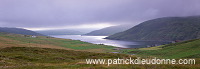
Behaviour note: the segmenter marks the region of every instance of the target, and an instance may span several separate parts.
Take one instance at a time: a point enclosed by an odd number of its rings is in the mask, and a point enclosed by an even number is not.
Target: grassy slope
[[[47,48],[29,47],[8,47],[6,48],[1,48],[0,51],[0,68],[17,69],[62,69],[66,68],[71,69],[148,69],[178,69],[176,68],[183,69],[187,69],[191,68],[196,69],[200,68],[200,66],[198,65],[113,65],[107,66],[106,64],[104,65],[93,65],[95,64],[90,65],[85,63],[85,59],[89,59],[87,58],[94,59],[99,59],[103,58],[104,59],[108,58],[110,59],[123,58],[127,58],[131,57],[134,58],[134,56],[131,56],[123,54],[119,54],[103,53],[84,52],[69,50],[55,49]]]
[[[124,53],[135,54],[139,55],[140,56],[153,56],[163,58],[200,58],[200,39],[196,39],[194,40],[186,41],[178,43],[171,44],[165,45],[154,47],[146,48],[134,49],[130,49],[124,50]]]
[[[57,38],[53,38],[42,36],[40,36],[36,38],[26,37],[22,35],[16,34],[10,34],[0,33],[0,39],[1,37],[0,42],[1,42],[0,45],[1,49],[3,47],[11,47],[15,46],[20,47],[18,46],[27,47],[39,47],[48,48],[46,47],[50,48],[65,49],[81,50],[85,51],[98,52],[110,52],[114,51],[111,49],[115,48],[115,47],[103,45],[92,44],[90,43],[84,42],[77,40],[63,39]]]
[[[98,58],[122,58],[127,57],[129,56],[124,54],[120,54],[98,53],[88,52],[84,52],[69,50],[53,49],[47,48],[29,47],[9,47],[5,48],[1,48],[0,51],[0,68],[22,68],[26,69],[33,68],[81,68],[90,68],[94,67],[94,66],[98,68],[99,67],[104,67],[100,65],[99,66],[91,65],[87,65],[84,60],[89,58],[93,59]]]
[[[25,37],[23,35],[9,34],[0,33],[0,68],[11,68],[18,69],[16,68],[23,69],[42,69],[47,68],[51,69],[58,68],[56,69],[68,68],[72,69],[70,68],[78,69],[76,68],[87,69],[89,68],[102,69],[106,68],[111,69],[120,69],[135,68],[144,69],[148,68],[157,69],[178,69],[176,68],[185,69],[192,68],[196,69],[200,68],[199,63],[195,65],[112,65],[108,67],[107,65],[91,65],[85,64],[85,59],[88,58],[125,58],[130,57],[130,55],[120,54],[100,53],[93,53],[96,52],[111,52],[114,47],[101,45],[97,45],[84,42],[71,40],[67,39],[50,38],[44,37],[39,37],[35,38]],[[129,53],[129,54],[135,51],[139,51],[142,53],[136,53],[139,55],[143,55],[143,56],[147,55],[152,56],[160,56],[154,54],[157,52],[149,53],[152,51],[156,51],[157,49],[151,49],[151,51],[150,51],[147,49],[132,49],[125,52],[123,53]],[[165,46],[161,46],[164,48],[158,48],[159,51],[160,50],[165,49],[170,51],[170,47],[175,47],[172,45],[167,45]],[[190,44],[199,45],[199,43],[200,42],[192,43]],[[197,56],[191,56],[187,58],[195,57],[200,58]],[[163,51],[159,54],[167,53]],[[178,48],[181,45],[177,44],[176,42],[176,43]],[[192,48],[186,48],[189,49],[194,49]],[[90,51],[91,52],[86,52],[86,51]],[[188,52],[186,53],[190,53],[192,52]],[[180,49],[176,48],[178,50]],[[38,48],[41,47],[43,48]]]
[[[188,40],[200,38],[198,31],[199,33],[200,31],[200,16],[191,16],[189,17],[166,17],[154,19],[146,21],[135,26],[130,29],[123,32],[117,33],[108,37],[105,38],[109,39],[122,40],[145,41],[166,41],[183,40]]]

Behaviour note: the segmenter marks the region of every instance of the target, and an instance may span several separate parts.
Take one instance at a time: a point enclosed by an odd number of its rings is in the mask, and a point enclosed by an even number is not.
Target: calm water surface
[[[68,39],[77,40],[81,40],[82,41],[91,43],[96,44],[101,44],[114,46],[118,47],[127,48],[138,48],[145,47],[149,46],[156,45],[166,44],[168,42],[154,42],[156,41],[152,42],[153,41],[149,42],[145,41],[146,42],[142,41],[138,42],[139,41],[126,41],[114,40],[102,39],[108,36],[88,36],[74,35],[51,35],[52,37],[61,38]]]

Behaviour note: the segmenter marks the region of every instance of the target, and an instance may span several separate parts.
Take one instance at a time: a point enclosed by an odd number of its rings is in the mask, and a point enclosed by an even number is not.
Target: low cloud
[[[0,25],[3,27],[14,27],[35,28],[48,28],[68,26],[89,25],[108,22],[111,25],[115,25],[128,23],[137,24],[143,21],[160,17],[173,16],[185,16],[200,15],[200,10],[199,8],[200,4],[200,0],[153,0],[149,1],[145,0],[0,0]]]

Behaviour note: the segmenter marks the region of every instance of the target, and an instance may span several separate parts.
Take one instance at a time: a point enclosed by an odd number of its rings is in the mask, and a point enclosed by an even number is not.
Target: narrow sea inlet
[[[91,43],[96,44],[101,44],[113,46],[117,47],[126,48],[140,48],[147,47],[156,46],[169,43],[170,42],[166,42],[152,41],[128,41],[114,40],[102,39],[108,36],[88,36],[74,35],[50,35],[50,36],[58,38],[70,39],[74,40],[78,40]]]

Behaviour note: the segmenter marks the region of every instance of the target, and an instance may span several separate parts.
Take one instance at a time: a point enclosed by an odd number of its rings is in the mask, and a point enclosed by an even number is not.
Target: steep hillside
[[[127,50],[129,49],[126,49],[122,51],[125,53],[132,54],[136,54],[141,56],[143,57],[152,56],[162,58],[173,58],[171,59],[176,58],[200,58],[200,39],[195,39],[193,40],[186,41],[175,43],[170,44],[159,46],[146,48],[132,49]]]
[[[35,31],[35,32],[47,35],[78,35],[85,34],[83,32],[72,30],[61,29],[59,30],[47,30]]]
[[[119,26],[113,26],[105,28],[98,30],[96,30],[86,34],[85,35],[99,36],[106,36],[113,35],[113,34],[121,32],[131,28],[133,26],[129,25],[121,25]]]
[[[30,35],[40,36],[44,36],[44,35],[34,32],[33,31],[20,28],[10,28],[4,27],[0,27],[0,32],[12,33],[17,34]]]
[[[130,29],[123,32],[112,35],[108,37],[107,38],[107,39],[124,40],[135,40],[152,41],[169,41],[180,40],[184,40],[195,39],[200,38],[200,16],[192,16],[188,17],[169,17],[159,18],[151,20],[146,21]]]

